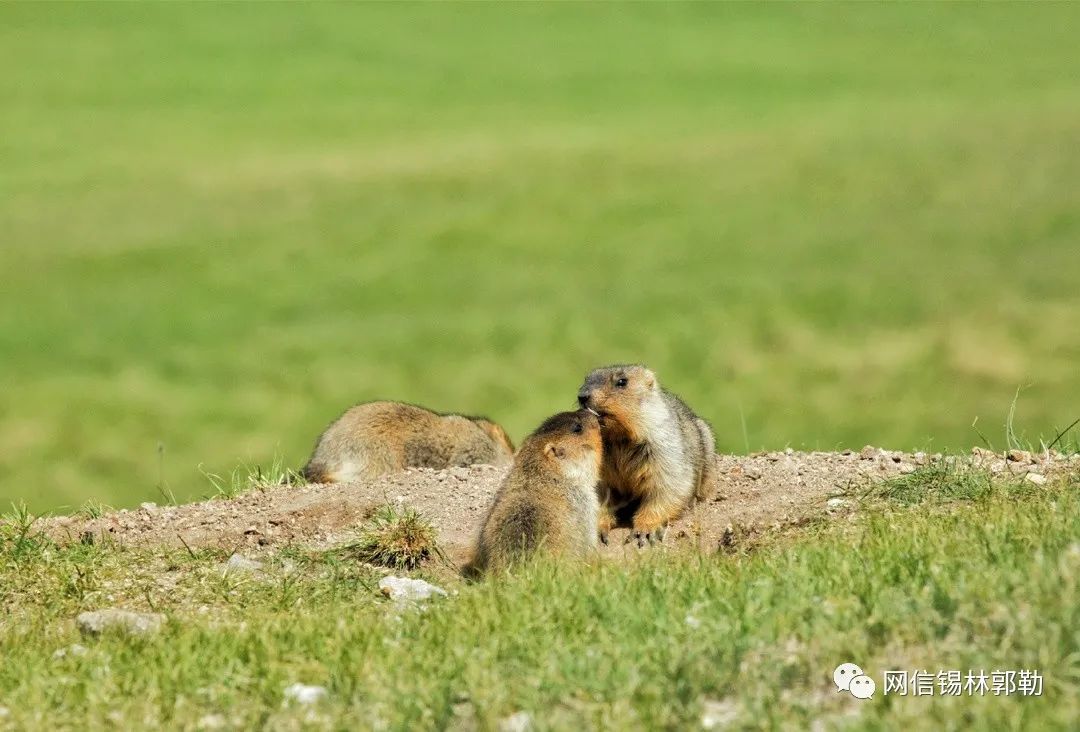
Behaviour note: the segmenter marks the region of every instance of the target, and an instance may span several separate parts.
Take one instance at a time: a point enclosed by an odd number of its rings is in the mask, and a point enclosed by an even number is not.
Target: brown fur
[[[444,468],[482,463],[504,465],[512,459],[513,447],[507,434],[501,427],[486,418],[437,413],[414,405],[385,401],[377,401],[353,406],[321,434],[303,474],[311,482],[344,482],[378,477],[412,467]]]
[[[628,526],[640,545],[662,539],[667,524],[678,516],[693,499],[702,500],[716,488],[715,445],[710,427],[679,398],[661,388],[652,371],[640,365],[602,367],[590,373],[579,391],[579,404],[599,414],[603,437],[604,454],[599,491],[602,507],[599,525],[601,539],[606,542],[608,531],[617,526]]]
[[[586,557],[596,546],[598,504],[596,490],[601,461],[602,443],[598,420],[588,411],[558,413],[547,420],[522,443],[509,473],[502,483],[480,533],[474,559],[465,569],[466,576],[475,577],[484,573],[500,571],[540,551],[559,556]]]

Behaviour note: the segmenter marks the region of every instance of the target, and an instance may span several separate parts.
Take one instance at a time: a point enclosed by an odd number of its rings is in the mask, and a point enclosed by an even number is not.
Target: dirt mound
[[[506,469],[485,466],[444,470],[416,469],[374,481],[327,485],[283,486],[251,491],[230,500],[217,499],[179,506],[159,507],[147,504],[135,511],[123,510],[92,519],[76,515],[43,520],[44,529],[58,541],[109,540],[124,545],[162,545],[217,548],[248,553],[290,545],[322,549],[353,539],[357,527],[386,503],[411,507],[433,523],[446,556],[460,564],[468,558],[477,532]],[[704,548],[715,548],[761,528],[795,524],[825,513],[843,513],[852,502],[848,499],[873,483],[943,461],[988,469],[993,473],[1037,474],[1049,478],[1080,469],[1080,456],[1013,454],[1008,457],[976,448],[970,458],[892,452],[869,447],[857,452],[777,452],[718,457],[720,486],[717,492],[669,528],[667,543],[697,543]],[[615,555],[626,551],[620,540],[625,532],[616,531],[605,553]]]

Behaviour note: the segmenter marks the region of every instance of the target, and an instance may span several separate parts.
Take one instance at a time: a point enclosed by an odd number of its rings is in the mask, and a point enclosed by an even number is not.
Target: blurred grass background
[[[1003,448],[1003,421],[1018,386],[1017,430],[1048,437],[1080,414],[1080,9],[1072,5],[250,5],[4,4],[0,9],[0,503],[24,499],[34,510],[75,508],[90,497],[120,506],[157,499],[161,479],[180,500],[209,491],[198,467],[221,473],[240,462],[300,464],[323,426],[353,402],[382,396],[493,416],[518,439],[546,415],[570,404],[584,372],[598,363],[644,361],[714,424],[720,450],[861,447],[965,449],[978,440],[971,421]]]

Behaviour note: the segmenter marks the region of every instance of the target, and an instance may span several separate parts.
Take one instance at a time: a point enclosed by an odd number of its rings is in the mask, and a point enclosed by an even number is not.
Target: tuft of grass
[[[959,501],[982,501],[993,495],[1018,495],[1032,490],[1032,486],[1014,478],[995,479],[988,471],[969,468],[954,462],[919,467],[915,472],[886,480],[869,491],[868,497],[892,501],[903,506],[911,506],[923,503],[943,503]]]
[[[437,545],[437,534],[433,526],[414,509],[407,507],[400,509],[388,504],[378,510],[361,530],[358,540],[341,550],[347,555],[368,563],[398,569],[412,570],[417,568],[425,561],[436,556],[443,557]]]
[[[112,507],[107,505],[96,499],[92,498],[84,503],[80,510],[81,513],[88,518],[93,519],[99,518],[106,513],[112,510]]]
[[[41,533],[33,529],[38,517],[31,513],[24,502],[13,503],[10,512],[0,518],[0,546],[5,554],[13,559],[18,560],[41,551],[50,543]]]
[[[287,466],[281,457],[276,455],[269,467],[265,469],[259,465],[241,464],[224,476],[207,471],[200,464],[199,469],[214,491],[207,497],[233,498],[250,490],[264,490],[268,488],[305,482],[300,474]]]

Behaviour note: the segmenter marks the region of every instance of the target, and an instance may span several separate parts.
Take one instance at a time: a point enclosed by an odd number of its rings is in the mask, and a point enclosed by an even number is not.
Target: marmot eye
[[[581,423],[575,423],[572,428],[572,432],[576,434],[582,432],[583,430]]]
[[[628,383],[628,379],[625,377],[621,377],[615,380],[615,386],[621,388],[626,387]]]

